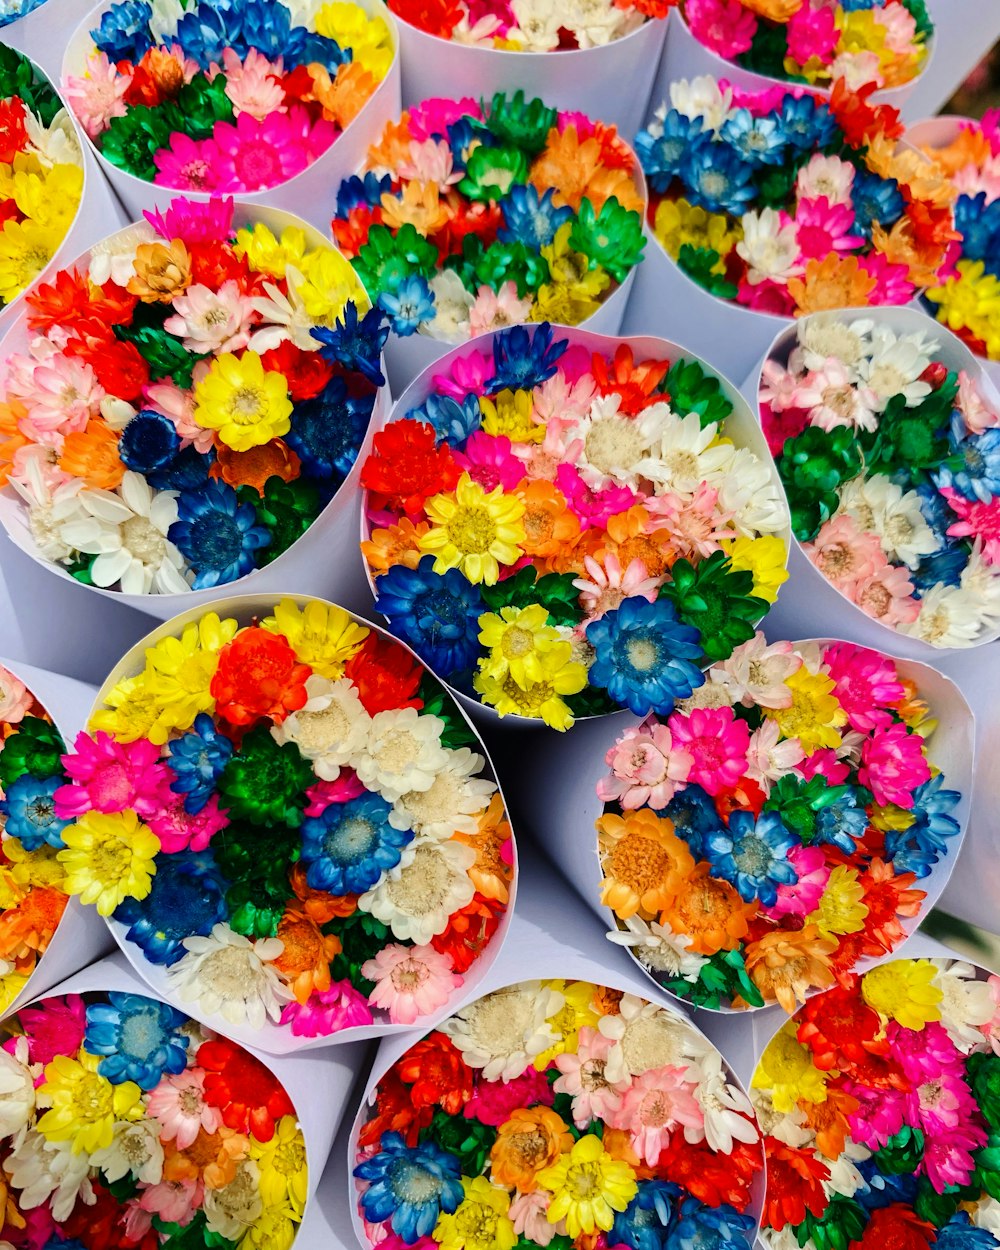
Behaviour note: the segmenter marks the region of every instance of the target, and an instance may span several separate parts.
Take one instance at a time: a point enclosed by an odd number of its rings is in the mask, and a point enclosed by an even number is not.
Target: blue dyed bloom
[[[908,575],[918,595],[929,590],[935,585],[958,586],[968,560],[968,552],[961,542],[952,542],[938,551],[922,558],[915,570],[908,570]]]
[[[521,242],[530,249],[537,251],[552,242],[559,227],[573,218],[573,210],[568,206],[557,207],[553,203],[554,190],[550,188],[540,197],[537,189],[532,185],[516,184],[499,204],[506,225],[498,231],[497,237],[502,242],[508,243]]]
[[[160,857],[149,895],[141,902],[133,898],[125,899],[114,912],[115,919],[128,927],[128,940],[138,945],[152,964],[169,966],[179,961],[185,953],[182,940],[190,936],[207,936],[215,925],[229,918],[225,897],[226,885],[209,851],[197,853],[186,851]]]
[[[734,811],[730,816],[728,829],[711,835],[706,840],[705,850],[712,867],[712,874],[733,884],[744,901],[751,902],[758,898],[764,907],[773,906],[777,899],[777,886],[794,884],[798,879],[795,868],[788,858],[788,852],[800,844],[799,839],[787,829],[777,812],[763,812],[756,820],[750,811]]]
[[[680,623],[671,600],[661,599],[651,604],[642,596],[633,596],[586,627],[586,637],[597,653],[589,672],[589,684],[606,689],[612,699],[640,716],[655,712],[660,715],[670,714],[677,699],[686,698],[706,680],[696,662],[703,656],[698,629]]]
[[[90,32],[98,51],[104,52],[113,63],[122,60],[138,62],[155,43],[148,27],[153,10],[147,0],[122,0],[103,12],[99,28]]]
[[[333,377],[318,396],[295,405],[291,417],[291,427],[284,440],[299,455],[304,475],[323,480],[346,477],[354,463],[366,434],[375,399],[375,394],[351,396],[343,377]]]
[[[879,1170],[879,1163],[874,1155],[855,1164],[866,1183],[866,1188],[856,1192],[854,1197],[868,1212],[889,1206],[895,1203],[912,1204],[918,1188],[918,1177],[913,1173],[883,1175]]]
[[[924,519],[939,540],[939,544],[943,547],[950,541],[945,532],[955,521],[955,516],[947,501],[933,486],[926,482],[922,482],[915,488],[919,498],[919,505]]]
[[[143,474],[165,468],[172,462],[180,448],[180,439],[175,425],[167,416],[152,410],[140,410],[127,424],[122,431],[118,443],[119,456],[127,468]]]
[[[407,337],[415,333],[420,324],[434,317],[434,295],[424,277],[418,274],[409,274],[390,291],[383,291],[379,298],[379,304],[390,318],[393,331],[401,337]]]
[[[616,1213],[613,1226],[608,1238],[609,1244],[627,1246],[634,1250],[665,1250],[670,1219],[681,1190],[674,1183],[655,1180],[639,1181],[637,1193],[623,1212]]]
[[[939,773],[914,790],[913,822],[907,829],[899,831],[891,830],[885,834],[886,853],[897,873],[912,872],[920,879],[929,875],[931,869],[948,850],[948,840],[957,836],[960,830],[959,822],[950,814],[962,799],[959,791],[943,789],[944,775]]]
[[[782,133],[789,144],[802,150],[824,148],[834,137],[837,125],[827,104],[808,94],[797,99],[788,94],[783,101],[778,119]]]
[[[955,203],[955,228],[963,235],[963,255],[970,260],[983,261],[987,270],[995,274],[1000,273],[1000,201],[995,200],[987,204],[985,192],[981,192],[974,197],[962,194]]]
[[[934,1250],[996,1250],[1000,1245],[1000,1241],[987,1229],[974,1226],[967,1211],[962,1210],[955,1213],[947,1223],[939,1229],[934,1244]]]
[[[776,119],[772,116],[757,117],[744,107],[734,111],[727,119],[720,131],[722,139],[733,147],[741,159],[755,165],[777,165],[782,163],[787,140]]]
[[[329,805],[319,817],[306,817],[302,824],[302,861],[308,866],[307,881],[315,889],[327,890],[334,895],[361,894],[375,884],[383,872],[396,866],[401,858],[402,850],[414,837],[412,830],[401,831],[393,828],[387,820],[393,807],[379,796],[368,792],[345,803]]]
[[[431,137],[447,142],[451,151],[455,171],[465,171],[470,154],[478,146],[497,147],[498,139],[483,123],[466,115],[446,127],[446,134],[436,134]]]
[[[285,5],[275,5],[269,0],[201,0],[197,7],[185,13],[178,24],[175,38],[186,54],[207,70],[213,61],[221,63],[223,50],[228,46],[243,60],[252,47],[272,61],[282,56],[288,65],[304,64],[312,59],[326,61],[330,54],[329,43],[340,52],[333,40],[316,41],[319,37],[310,35],[301,25],[293,27],[290,10]]]
[[[244,576],[256,567],[255,551],[271,543],[271,532],[257,523],[256,512],[250,504],[241,503],[233,487],[219,480],[210,480],[206,485],[178,497],[178,519],[168,529],[168,537],[177,547],[196,574],[192,585],[195,590],[217,586]]]
[[[742,159],[732,147],[720,142],[694,144],[683,157],[681,173],[687,188],[689,201],[710,211],[726,210],[740,216],[758,192],[753,184],[754,166]]]
[[[873,222],[877,222],[887,230],[902,216],[905,205],[897,180],[890,178],[885,178],[864,169],[856,169],[852,185],[851,198],[855,213],[855,231],[870,239]]]
[[[98,1072],[115,1085],[131,1080],[145,1090],[154,1088],[165,1074],[178,1074],[186,1068],[188,1037],[177,1031],[187,1023],[187,1017],[167,1004],[139,995],[110,992],[108,1004],[98,1003],[87,1006],[84,1046],[92,1054],[106,1056],[98,1066]]]
[[[442,1212],[452,1214],[464,1200],[460,1160],[430,1139],[410,1148],[398,1132],[385,1132],[381,1139],[379,1151],[355,1167],[354,1176],[369,1183],[359,1198],[365,1217],[371,1223],[388,1223],[402,1241],[409,1245],[431,1234]]]
[[[865,808],[865,796],[854,787],[844,786],[842,794],[833,802],[822,807],[816,812],[814,842],[832,845],[847,854],[855,852],[857,842],[864,834],[868,826],[868,817]]]
[[[494,394],[506,388],[531,390],[557,373],[559,360],[569,345],[568,339],[553,340],[552,326],[548,323],[540,323],[532,331],[520,325],[500,332],[493,340],[493,351],[495,374],[489,384],[489,393]]]
[[[392,178],[388,173],[380,177],[372,172],[368,172],[363,177],[355,175],[345,179],[341,182],[337,195],[336,218],[346,218],[353,209],[360,206],[374,207],[380,204],[382,195],[392,190]]]
[[[960,413],[956,412],[953,417],[950,439],[951,446],[961,461],[961,466],[953,469],[946,464],[932,476],[938,488],[951,488],[966,499],[987,503],[1000,492],[1000,429],[990,428],[977,435],[968,433]]]
[[[230,739],[217,731],[212,717],[201,712],[195,719],[192,730],[167,744],[169,763],[176,776],[170,788],[176,793],[185,795],[184,810],[193,815],[201,811],[214,793],[217,782],[233,753],[233,745]]]
[[[203,455],[193,444],[180,449],[168,463],[158,470],[146,472],[148,483],[157,490],[174,490],[180,492],[195,490],[209,481],[209,470],[215,458],[215,451]]]
[[[702,118],[686,118],[675,109],[671,109],[662,122],[662,135],[653,135],[650,130],[643,130],[637,135],[634,146],[650,186],[657,192],[663,193],[668,190],[673,179],[680,174],[684,156],[697,140],[705,138]]]
[[[227,11],[230,7],[228,0],[203,0],[195,8],[185,13],[178,23],[175,39],[181,46],[186,56],[196,61],[202,69],[207,70],[213,61],[221,65],[224,48],[231,46],[240,54],[236,47],[239,37],[238,23],[234,20],[231,25],[227,24]]]
[[[667,817],[673,822],[675,834],[686,842],[695,860],[705,859],[705,844],[712,835],[725,831],[725,827],[711,798],[701,786],[695,783],[689,783],[676,793],[665,809],[659,810],[656,814]]]
[[[392,632],[409,644],[432,670],[447,676],[472,668],[478,655],[479,617],[485,609],[478,586],[472,584],[456,569],[449,569],[442,576],[433,572],[434,556],[423,556],[415,570],[396,564],[379,578],[376,584],[378,610],[387,618]]]
[[[422,405],[406,413],[408,419],[424,422],[432,426],[439,441],[444,440],[454,447],[460,445],[481,426],[481,410],[476,394],[469,394],[461,403],[446,395],[430,394]]]
[[[300,54],[304,64],[320,63],[333,77],[340,65],[350,62],[353,58],[352,49],[342,46],[333,38],[306,31],[303,38]]]
[[[76,1238],[68,1239],[63,1239],[57,1234],[45,1243],[42,1250],[87,1250],[83,1242]]]
[[[342,321],[338,318],[335,328],[313,327],[310,334],[321,343],[320,353],[327,360],[357,371],[376,386],[382,386],[385,381],[381,368],[381,354],[388,337],[390,328],[382,310],[376,305],[360,320],[356,304],[351,301],[346,304]]]
[[[741,1213],[731,1206],[724,1203],[716,1207],[710,1207],[693,1198],[687,1198],[681,1207],[680,1216],[672,1228],[666,1244],[666,1250],[741,1250],[751,1244],[751,1235],[754,1224],[752,1217]]]
[[[33,852],[46,844],[58,850],[64,847],[62,832],[73,821],[63,820],[56,816],[53,796],[65,779],[59,775],[42,779],[25,772],[12,783],[0,803],[0,811],[6,815],[6,834],[17,838],[26,851]]]

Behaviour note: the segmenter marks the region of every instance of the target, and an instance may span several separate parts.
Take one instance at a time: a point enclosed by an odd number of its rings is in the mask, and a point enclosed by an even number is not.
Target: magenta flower
[[[561,463],[556,472],[556,484],[565,497],[569,506],[579,519],[581,528],[597,527],[604,528],[610,517],[628,510],[638,500],[632,490],[624,486],[617,486],[602,490],[592,490],[581,476],[577,468],[567,463]]]
[[[512,454],[511,441],[507,436],[493,436],[477,430],[467,440],[464,451],[455,452],[454,460],[486,491],[494,490],[499,484],[505,491],[512,491],[524,478],[524,467],[519,459]]]
[[[210,243],[229,236],[232,232],[234,205],[232,197],[225,198],[215,197],[206,202],[175,197],[164,211],[145,211],[144,216],[160,237],[167,240],[178,239],[187,244]]]
[[[753,12],[741,4],[739,0],[687,0],[684,9],[684,15],[689,27],[699,42],[725,59],[732,60],[750,49],[757,30],[757,19]]]
[[[858,772],[859,781],[870,789],[879,805],[893,803],[908,810],[914,805],[913,791],[931,778],[930,767],[923,754],[923,738],[918,734],[909,732],[904,724],[896,723],[885,729],[876,729],[861,746],[861,765]]]
[[[371,1024],[373,1019],[371,1011],[364,996],[354,989],[348,979],[332,982],[327,991],[313,992],[304,1004],[293,1001],[284,1007],[280,1021],[282,1025],[289,1024],[293,1035],[312,1038],[320,1036],[329,1036],[344,1029]]]
[[[333,124],[322,119],[313,123],[304,107],[294,105],[287,114],[273,114],[261,122],[248,113],[239,114],[235,123],[216,122],[213,131],[213,141],[218,150],[217,172],[221,189],[238,193],[272,188],[302,172],[313,159],[327,149],[336,137],[337,129]]]
[[[885,1145],[903,1126],[906,1121],[906,1107],[907,1095],[901,1091],[893,1089],[873,1089],[846,1079],[840,1083],[843,1090],[859,1101],[859,1108],[847,1116],[852,1139],[874,1151]]]
[[[737,783],[746,772],[750,733],[745,721],[736,718],[731,707],[720,708],[694,708],[689,715],[673,712],[667,723],[676,747],[687,752],[692,761],[687,781],[700,785],[709,795],[714,796]]]
[[[63,756],[63,766],[72,783],[58,787],[54,796],[56,814],[62,819],[73,819],[89,810],[110,814],[133,808],[142,819],[147,819],[169,800],[169,784],[172,778],[171,769],[160,760],[160,748],[144,738],[126,743],[117,741],[109,734],[99,730],[94,738],[82,731],[75,740],[75,753]]]
[[[869,296],[869,302],[873,305],[901,305],[910,301],[917,290],[909,278],[908,266],[891,262],[880,252],[875,251],[859,258],[859,267],[876,279],[876,284]],[[939,280],[943,282],[948,275],[939,270]]]
[[[171,794],[147,820],[150,829],[159,838],[162,852],[173,853],[184,850],[201,851],[207,848],[213,836],[229,824],[227,811],[220,810],[218,795],[213,794],[203,808],[196,814],[188,813],[185,809],[182,795]]]
[[[219,176],[219,150],[212,139],[196,140],[179,131],[171,134],[169,146],[155,151],[153,159],[158,171],[154,180],[155,184],[185,191],[213,192],[221,187]]]
[[[67,1055],[75,1057],[82,1044],[86,1028],[86,1013],[84,1001],[79,995],[71,994],[59,997],[50,997],[43,1000],[39,1006],[25,1008],[20,1011],[19,1018],[28,1043],[29,1059],[31,1063],[48,1064],[58,1055]]]
[[[829,65],[833,62],[840,33],[837,27],[834,6],[815,7],[805,3],[791,18],[787,26],[787,42],[789,54],[802,66],[814,58],[824,65]]]
[[[919,1121],[920,1126],[928,1137],[947,1134],[968,1123],[976,1111],[976,1103],[960,1069],[956,1071],[941,1070],[935,1077],[930,1077],[908,1093],[908,1119]]]
[[[797,238],[803,259],[825,259],[831,252],[844,253],[862,247],[865,242],[863,236],[849,233],[854,224],[854,212],[852,207],[841,203],[833,204],[825,197],[812,200],[801,200],[797,206],[794,219],[797,227]]]
[[[761,908],[762,913],[775,920],[787,915],[805,916],[817,909],[831,873],[831,867],[827,863],[824,851],[818,846],[800,846],[792,849],[787,857],[795,869],[798,879],[792,885],[777,885],[777,901],[770,908]]]
[[[791,316],[795,309],[795,302],[787,286],[768,279],[756,284],[748,283],[744,277],[740,281],[737,297],[738,302],[756,311],[779,316]]]
[[[895,665],[891,658],[875,651],[848,643],[835,643],[824,650],[823,656],[828,675],[835,683],[834,693],[844,709],[852,729],[865,733],[877,727],[884,727],[892,723],[893,717],[888,708],[904,699],[906,690],[899,680]]]
[[[343,767],[335,782],[319,780],[306,790],[306,796],[310,801],[304,810],[307,817],[320,816],[332,803],[345,803],[359,796],[365,792],[364,788],[353,769]]]
[[[523,1074],[509,1081],[476,1081],[472,1095],[463,1108],[464,1117],[495,1127],[504,1123],[514,1110],[535,1105],[552,1106],[557,1089],[551,1085],[542,1072],[530,1064]]]
[[[795,769],[806,781],[819,774],[824,777],[833,785],[840,785],[850,777],[850,766],[838,757],[835,750],[831,748],[821,748],[808,755]]]
[[[947,535],[957,537],[982,538],[982,559],[989,565],[1000,565],[1000,497],[994,497],[987,503],[966,500],[950,489],[940,492],[946,496],[951,507],[960,519],[948,528]]]
[[[451,364],[449,372],[432,376],[432,384],[435,392],[447,395],[459,401],[471,393],[481,396],[485,394],[487,385],[495,375],[495,365],[492,357],[474,349],[465,355],[457,357]]]
[[[426,99],[417,106],[409,110],[410,128],[411,137],[420,142],[433,136],[447,133],[447,128],[466,115],[482,121],[482,112],[478,102],[470,97],[457,100],[444,98]]]
[[[975,1168],[973,1152],[981,1148],[987,1142],[987,1134],[980,1126],[972,1123],[967,1123],[947,1133],[926,1138],[922,1162],[916,1169],[916,1175],[926,1174],[930,1183],[937,1193],[941,1193],[951,1186],[962,1186],[969,1183]]]

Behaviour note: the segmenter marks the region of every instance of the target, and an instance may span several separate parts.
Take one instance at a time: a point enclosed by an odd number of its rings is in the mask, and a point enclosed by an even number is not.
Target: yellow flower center
[[[494,1241],[499,1215],[487,1204],[464,1202],[455,1215],[455,1228],[460,1238],[467,1242],[489,1244]]]
[[[497,530],[496,524],[487,509],[479,506],[466,506],[458,509],[447,525],[448,537],[457,549],[464,554],[486,554],[496,538]]]
[[[73,1091],[73,1102],[74,1108],[83,1120],[99,1121],[113,1114],[113,1094],[111,1085],[96,1073],[86,1072],[77,1079]]]
[[[228,411],[230,419],[237,425],[252,425],[263,419],[267,409],[266,398],[261,388],[244,385],[234,390],[229,400]]]
[[[297,1137],[292,1140],[282,1144],[275,1150],[272,1162],[273,1168],[285,1177],[294,1177],[304,1170],[306,1165],[306,1153],[302,1140]]]
[[[595,1162],[572,1163],[568,1169],[566,1177],[565,1188],[579,1201],[584,1201],[601,1192],[602,1186],[602,1173],[599,1164]]]
[[[453,875],[446,860],[432,845],[425,845],[418,848],[411,863],[396,880],[389,879],[386,886],[387,894],[397,909],[405,915],[417,917],[436,912],[444,904]]]
[[[513,626],[504,632],[501,647],[504,656],[509,659],[521,657],[531,652],[534,640],[531,632],[518,626]]]

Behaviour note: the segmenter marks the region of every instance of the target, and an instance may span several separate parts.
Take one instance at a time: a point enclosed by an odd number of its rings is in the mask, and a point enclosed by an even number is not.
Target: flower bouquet
[[[162,617],[217,596],[217,588],[237,581],[255,590],[289,585],[289,576],[316,586],[317,552],[356,542],[355,496],[347,483],[373,414],[383,401],[380,351],[385,334],[350,266],[311,226],[277,210],[234,207],[231,199],[201,203],[177,198],[166,212],[112,236],[30,295],[26,313],[4,341],[4,403],[0,410],[1,518],[13,541],[49,568]],[[356,564],[324,560],[327,593],[365,592]]]
[[[680,1013],[648,1001],[627,962],[621,970],[593,940],[561,883],[545,880],[527,872],[508,944],[484,992],[415,1043],[396,1038],[380,1046],[348,1151],[355,1228],[361,1245],[452,1250],[570,1249],[710,1246],[747,1250],[753,1245],[763,1193],[763,1166],[759,1131],[748,1097],[719,1050]],[[522,980],[527,966],[537,979]]]
[[[544,324],[501,331],[454,350],[422,374],[400,398],[395,419],[376,435],[361,472],[368,537],[362,545],[379,607],[393,630],[463,697],[495,710],[567,730],[576,718],[621,710],[665,713],[704,682],[703,667],[751,637],[786,576],[787,518],[757,425],[736,389],[675,345],[654,337],[619,340]]]
[[[632,275],[642,255],[645,187],[636,157],[614,127],[553,108],[518,91],[512,98],[498,94],[481,107],[474,99],[429,99],[407,111],[386,129],[360,174],[341,184],[331,230],[371,296],[386,311],[395,334],[387,349],[390,383],[397,393],[451,344],[519,322],[551,320],[613,333],[618,332]]]
[[[767,1179],[762,1241],[769,1250],[930,1250],[995,1250],[1000,1244],[1000,1106],[996,1100],[1000,1081],[1000,977],[952,959],[903,959],[851,978],[809,1001],[768,1043],[753,1079],[752,1097],[766,1137]]]
[[[555,4],[533,0],[490,0],[486,4],[461,0],[387,0],[396,18],[401,50],[402,94],[404,108],[436,95],[445,81],[455,97],[489,98],[497,91],[523,90],[528,97],[543,95],[549,104],[559,109],[578,110],[614,123],[623,134],[633,135],[642,124],[667,31],[667,15],[677,0],[601,0]],[[619,89],[627,81],[628,91]]]
[[[768,644],[761,633],[710,670],[705,687],[668,717],[651,716],[621,732],[604,757],[608,769],[595,786],[604,810],[597,820],[601,902],[615,917],[610,939],[627,947],[656,982],[688,1003],[713,1010],[758,1008],[775,1001],[790,1014],[805,996],[886,957],[902,943],[942,891],[961,845],[972,782],[973,716],[955,685],[931,669],[837,640]],[[579,855],[579,837],[559,844],[559,862]]]
[[[0,1162],[4,1177],[4,1245],[14,1250],[60,1247],[88,1250],[290,1250],[313,1195],[350,1094],[362,1050],[355,1047],[349,1064],[343,1051],[283,1060],[279,1076],[268,1060],[211,1031],[148,992],[120,956],[97,963],[6,1019],[0,1031],[0,1064],[5,1092],[0,1128]]]
[[[759,392],[763,426],[788,498],[794,535],[814,569],[837,591],[835,613],[846,600],[885,629],[912,638],[919,651],[976,646],[1000,635],[1000,398],[982,379],[981,368],[962,344],[914,310],[875,310],[864,317],[828,313],[806,318],[777,338],[761,370]]]
[[[16,671],[0,662],[0,1016],[30,996],[42,992],[108,950],[106,936],[77,902],[68,899],[63,870],[56,857],[66,823],[54,813],[54,795],[68,780],[61,759],[66,742],[38,693],[58,708],[64,725],[82,722],[94,693],[88,686],[19,664]]]
[[[108,917],[119,944],[158,994],[237,1039],[276,1054],[433,1021],[445,1013],[460,987],[474,987],[502,944],[515,869],[513,840],[501,796],[476,736],[447,692],[403,645],[323,600],[243,597],[171,620],[131,650],[105,683],[90,721],[64,762],[71,781],[56,807],[76,822],[63,832],[67,890]]]
[[[76,30],[65,51],[62,75],[68,99],[99,160],[132,217],[165,204],[177,190],[198,198],[220,193],[301,213],[324,229],[332,206],[330,195],[340,178],[358,166],[370,142],[400,107],[395,25],[381,0],[339,2],[264,0],[180,0],[162,8],[145,0],[101,0]]]
[[[831,308],[909,303],[918,291],[936,285],[951,263],[950,242],[955,239],[949,185],[927,158],[900,141],[904,133],[894,108],[869,104],[870,89],[853,92],[839,79],[828,100],[797,86],[745,91],[709,76],[670,83],[669,98],[635,142],[650,188],[649,224],[654,240],[640,274],[625,326],[667,313],[667,328],[741,379],[757,363],[785,318]]]

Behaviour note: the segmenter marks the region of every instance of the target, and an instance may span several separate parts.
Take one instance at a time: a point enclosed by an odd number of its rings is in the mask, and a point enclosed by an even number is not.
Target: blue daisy
[[[390,328],[381,309],[377,305],[359,319],[357,307],[353,300],[344,307],[343,319],[338,318],[334,329],[323,327],[313,327],[310,334],[321,343],[320,353],[327,360],[357,371],[376,386],[382,386],[385,381],[381,368],[381,354],[387,340]]]
[[[763,812],[757,819],[749,811],[734,811],[730,816],[728,829],[712,834],[706,839],[705,852],[711,865],[712,876],[731,882],[745,902],[760,901],[763,906],[770,907],[776,902],[778,885],[793,885],[798,879],[795,868],[788,858],[788,852],[802,843],[789,831],[775,812]]]
[[[195,719],[191,730],[168,744],[166,748],[170,766],[176,776],[170,787],[176,793],[183,794],[185,811],[193,815],[201,811],[215,792],[217,782],[234,751],[232,740],[217,730],[212,717],[201,712]]]
[[[862,168],[855,170],[851,191],[851,200],[855,214],[855,230],[870,239],[873,223],[877,222],[887,231],[903,214],[905,203],[897,181],[891,178],[884,178]]]
[[[365,437],[374,405],[375,393],[358,396],[351,395],[343,377],[333,377],[317,397],[295,404],[291,418],[291,427],[284,439],[300,458],[304,475],[323,481],[344,479],[351,470]]]
[[[6,817],[5,833],[18,839],[26,851],[33,852],[45,845],[61,850],[64,846],[62,831],[74,821],[60,819],[55,813],[54,794],[66,781],[61,775],[42,779],[25,772],[9,785],[4,796],[0,801],[0,810]]]
[[[473,668],[479,653],[478,640],[479,616],[486,610],[479,589],[457,570],[451,569],[440,575],[433,572],[434,556],[424,556],[415,570],[396,564],[379,578],[376,585],[378,609],[387,619],[393,632],[411,646],[431,669],[448,677]]]
[[[365,1218],[372,1223],[388,1223],[401,1240],[409,1245],[431,1234],[442,1212],[452,1214],[463,1201],[462,1168],[459,1158],[443,1149],[431,1139],[410,1147],[399,1132],[387,1132],[382,1135],[379,1151],[355,1167],[353,1176],[368,1183],[359,1199]]]
[[[403,849],[414,837],[412,830],[397,830],[388,823],[392,806],[377,794],[366,793],[345,803],[332,804],[319,816],[305,818],[302,823],[302,862],[307,864],[307,883],[315,889],[325,890],[334,895],[361,894],[375,885],[382,873],[396,866],[400,861]]]
[[[256,551],[271,544],[271,532],[257,523],[256,510],[249,504],[241,503],[234,488],[221,480],[211,480],[196,490],[182,493],[178,499],[178,519],[168,529],[168,539],[176,545],[195,574],[192,589],[209,588],[236,580],[257,568]]]
[[[682,1192],[678,1186],[672,1183],[653,1179],[639,1182],[637,1192],[624,1211],[615,1214],[613,1227],[608,1239],[609,1243],[627,1246],[632,1250],[665,1250],[669,1228],[677,1200]]]
[[[753,1218],[724,1203],[714,1207],[710,1207],[689,1196],[682,1205],[679,1216],[671,1230],[666,1243],[666,1250],[739,1250],[752,1244]]]
[[[90,32],[98,51],[104,52],[112,63],[124,60],[138,62],[153,45],[154,41],[149,29],[149,22],[152,16],[152,8],[148,0],[122,0],[103,12],[99,28]]]
[[[568,206],[555,206],[553,202],[554,190],[550,188],[541,196],[533,185],[516,184],[499,205],[505,224],[497,233],[498,240],[505,243],[521,243],[535,251],[551,244],[559,227],[573,219],[573,210]]]
[[[726,120],[720,131],[722,139],[734,149],[741,159],[755,165],[777,165],[783,162],[787,141],[776,119],[772,116],[756,116],[744,107],[733,111]]]
[[[144,474],[164,469],[171,464],[180,449],[180,439],[175,425],[167,416],[152,410],[141,410],[126,423],[119,437],[118,452],[123,464],[129,469]]]
[[[701,786],[695,783],[689,783],[676,793],[667,806],[656,814],[667,817],[673,822],[675,834],[686,842],[695,860],[705,859],[705,843],[710,836],[724,831],[725,827],[711,798]]]
[[[390,290],[384,291],[379,295],[379,304],[390,319],[393,331],[401,337],[408,337],[416,332],[420,324],[433,318],[435,302],[433,294],[426,279],[421,274],[409,274]]]
[[[612,699],[641,717],[655,711],[658,715],[669,715],[677,700],[685,698],[705,682],[705,675],[695,662],[703,657],[698,630],[679,621],[670,599],[660,599],[652,604],[639,595],[624,600],[619,607],[587,625],[587,640],[595,650],[596,657],[589,671],[589,684],[606,690]]]
[[[650,186],[654,190],[662,194],[668,190],[673,179],[681,173],[683,159],[690,148],[700,140],[708,140],[701,117],[692,119],[684,116],[672,108],[665,116],[657,134],[650,128],[640,132],[635,139],[635,149]]]
[[[110,992],[108,1003],[89,1004],[86,1009],[85,1050],[103,1057],[97,1071],[114,1085],[132,1081],[145,1090],[154,1088],[165,1074],[178,1074],[186,1068],[188,1038],[178,1030],[187,1023],[187,1016],[166,1004],[140,995]]]
[[[460,402],[446,395],[430,394],[422,404],[406,413],[408,419],[424,422],[432,426],[439,441],[443,440],[454,446],[461,446],[471,434],[481,427],[481,411],[478,398],[475,394],[468,395]]]
[[[740,216],[758,193],[753,181],[755,167],[746,161],[728,144],[719,142],[697,143],[689,148],[682,161],[681,173],[687,189],[690,202],[712,212],[724,210]]]
[[[489,393],[494,394],[504,389],[532,389],[556,374],[559,360],[569,345],[568,339],[553,340],[552,325],[544,322],[537,325],[533,332],[522,326],[513,327],[496,335],[493,342],[495,374],[489,383]]]
[[[227,920],[228,912],[225,897],[226,886],[209,852],[180,852],[159,857],[149,895],[140,902],[133,898],[126,899],[114,912],[114,919],[129,927],[127,937],[142,949],[147,959],[153,964],[169,966],[179,961],[185,953],[182,943],[188,936],[207,936],[215,924]]]

